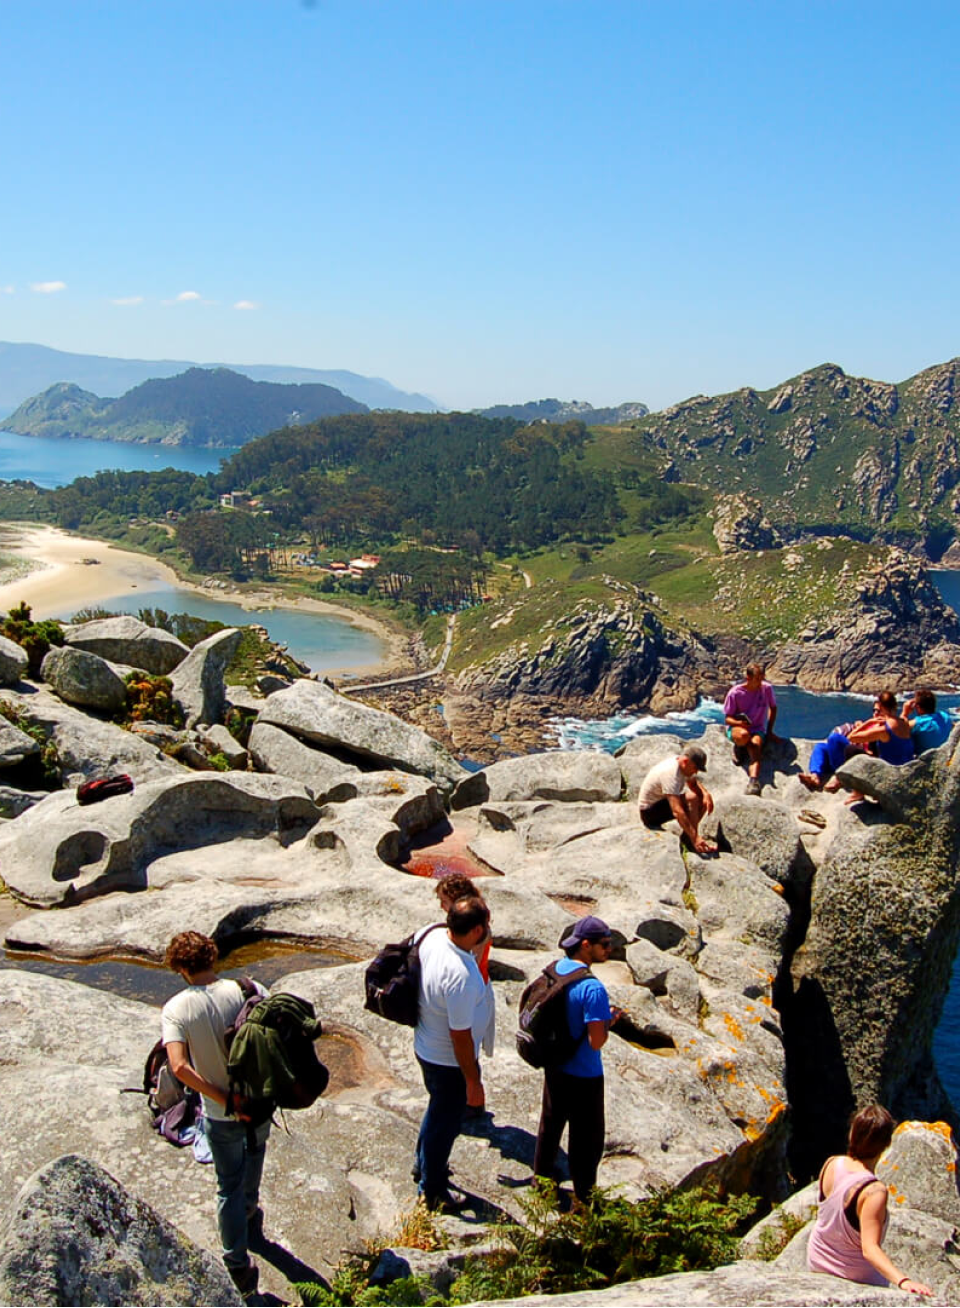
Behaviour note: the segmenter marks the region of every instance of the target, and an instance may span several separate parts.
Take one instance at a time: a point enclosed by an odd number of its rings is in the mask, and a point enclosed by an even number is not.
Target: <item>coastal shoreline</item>
[[[324,600],[287,595],[277,588],[263,587],[247,591],[238,586],[210,587],[180,576],[174,568],[151,555],[123,549],[102,539],[79,536],[46,524],[11,523],[0,529],[0,612],[26,601],[36,619],[57,617],[140,591],[148,591],[159,583],[200,595],[212,602],[234,603],[250,613],[250,623],[257,623],[270,609],[285,609],[340,620],[373,633],[384,647],[381,658],[324,670],[324,675],[334,677],[381,677],[411,666],[406,632],[376,616],[346,608]]]

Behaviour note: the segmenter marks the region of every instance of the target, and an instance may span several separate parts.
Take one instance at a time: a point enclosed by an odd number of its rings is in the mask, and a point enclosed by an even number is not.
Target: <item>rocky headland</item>
[[[186,653],[151,629],[69,630],[65,648],[32,680],[18,645],[0,640],[4,822],[0,824],[0,869],[15,905],[6,929],[6,948],[52,958],[160,960],[169,936],[188,925],[216,937],[223,953],[251,940],[291,942],[337,954],[340,965],[288,975],[281,984],[315,1003],[326,1027],[320,1051],[334,1073],[325,1099],[273,1135],[263,1189],[270,1236],[325,1275],[347,1249],[390,1229],[415,1201],[409,1166],[424,1099],[409,1032],[362,1011],[362,968],[378,947],[437,917],[432,882],[404,871],[412,851],[454,839],[472,861],[492,910],[498,1047],[483,1069],[492,1118],[459,1139],[452,1159],[457,1178],[477,1199],[473,1221],[446,1220],[454,1252],[484,1238],[497,1213],[515,1214],[530,1170],[541,1083],[513,1052],[518,996],[577,916],[594,911],[612,925],[617,950],[600,972],[623,1016],[606,1050],[608,1141],[599,1179],[630,1197],[703,1180],[809,1210],[809,1190],[788,1198],[842,1142],[844,1117],[855,1104],[880,1099],[900,1116],[947,1123],[902,1130],[885,1162],[904,1199],[895,1203],[887,1248],[950,1303],[960,1298],[954,1113],[934,1073],[930,1050],[960,932],[955,751],[960,739],[900,769],[852,761],[840,776],[871,798],[851,808],[798,782],[811,747],[799,741],[767,759],[763,798],[748,798],[719,727],[705,734],[720,856],[707,860],[682,852],[675,833],[643,828],[633,802],[646,769],[681,745],[668,735],[634,740],[618,755],[550,752],[499,762],[472,774],[424,730],[304,677],[263,696],[223,683],[233,633],[222,632]],[[77,1190],[108,1214],[101,1241],[80,1245],[103,1302],[232,1302],[201,1250],[216,1250],[214,1188],[208,1173],[153,1134],[141,1099],[118,1092],[137,1083],[158,1022],[152,1006],[13,965],[0,970],[5,1039],[0,1069],[0,1221],[0,1301],[78,1303],[49,1230],[72,1231]],[[770,1265],[746,1261],[718,1272],[601,1292],[611,1302],[885,1302],[887,1297],[803,1272],[804,1227]],[[96,703],[117,670],[177,658],[170,679],[188,725],[118,727]],[[75,785],[113,770],[132,774],[134,792],[80,807]],[[174,1299],[158,1293],[157,1242],[179,1260]],[[232,707],[253,724],[243,745],[223,727]],[[210,770],[213,752],[228,759],[230,770]],[[283,1294],[285,1283],[270,1270],[266,1286]],[[38,1193],[51,1214],[34,1218]]]
[[[793,619],[775,632],[736,634],[730,629],[708,631],[667,612],[658,595],[607,577],[605,599],[583,599],[547,618],[538,629],[508,640],[511,625],[522,626],[530,593],[491,606],[484,627],[505,634],[493,652],[485,635],[454,657],[452,671],[426,686],[399,686],[368,693],[369,702],[391,708],[439,735],[457,752],[484,763],[543,746],[550,718],[568,716],[603,718],[617,712],[662,713],[694,708],[702,696],[720,697],[753,658],[766,663],[769,680],[810,690],[875,694],[882,688],[911,691],[918,684],[945,691],[960,685],[960,618],[942,599],[923,560],[891,548],[862,568],[846,566],[827,584],[815,568],[821,545],[812,541],[804,548],[780,549],[771,595],[757,594],[745,568],[757,552],[741,548],[726,555],[713,580],[713,608],[735,614],[751,602],[772,615],[767,623],[776,623],[778,590]],[[437,700],[442,701],[443,721],[437,721]]]

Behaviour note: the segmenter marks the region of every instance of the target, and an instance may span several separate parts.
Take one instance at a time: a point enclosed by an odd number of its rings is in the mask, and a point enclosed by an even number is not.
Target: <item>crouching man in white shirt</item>
[[[679,755],[664,760],[649,771],[641,786],[638,802],[640,819],[648,829],[660,829],[669,819],[675,819],[681,828],[684,843],[693,851],[702,855],[716,854],[717,846],[699,835],[699,826],[703,816],[712,812],[714,807],[712,796],[699,780],[698,775],[706,770],[707,757],[703,747],[688,743]]]

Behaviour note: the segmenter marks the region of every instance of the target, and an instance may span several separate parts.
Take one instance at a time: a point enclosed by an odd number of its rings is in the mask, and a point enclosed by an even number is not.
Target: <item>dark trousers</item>
[[[538,1130],[533,1168],[535,1175],[555,1179],[555,1163],[564,1127],[569,1124],[568,1162],[575,1193],[578,1199],[585,1201],[594,1186],[605,1143],[604,1077],[576,1077],[554,1069],[545,1073],[541,1114]]]
[[[421,1125],[417,1144],[415,1172],[418,1176],[418,1192],[428,1200],[438,1198],[446,1192],[448,1184],[448,1162],[453,1145],[459,1133],[467,1100],[465,1079],[459,1067],[451,1067],[429,1063],[418,1058],[429,1100]]]

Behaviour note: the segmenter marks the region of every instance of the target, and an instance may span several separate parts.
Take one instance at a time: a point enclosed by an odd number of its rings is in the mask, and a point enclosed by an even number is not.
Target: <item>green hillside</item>
[[[922,538],[934,533],[949,539],[960,502],[960,403],[958,397],[958,359],[928,369],[898,385],[847,376],[837,365],[825,364],[764,392],[747,388],[714,398],[696,397],[632,424],[632,447],[637,457],[655,456],[660,474],[669,480],[697,485],[713,492],[742,492],[757,497],[774,524],[811,528],[899,531]]]
[[[84,437],[140,443],[213,447],[236,447],[277,428],[336,414],[368,412],[366,406],[325,385],[255,382],[228,369],[191,368],[176,377],[147,380],[116,399],[104,399],[68,383],[59,383],[23,403],[4,424],[5,429],[21,434],[66,438]]]

